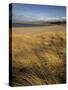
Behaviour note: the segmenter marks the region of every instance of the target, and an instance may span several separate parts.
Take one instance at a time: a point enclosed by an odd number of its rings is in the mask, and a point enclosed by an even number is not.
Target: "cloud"
[[[50,22],[57,21],[66,21],[66,17],[52,17],[40,16],[39,17],[33,16],[21,15],[16,15],[14,12],[12,16],[12,21],[15,22],[32,22],[41,21],[48,22],[52,21]]]
[[[65,21],[66,19],[66,17],[39,17],[38,21],[39,20],[44,21]]]

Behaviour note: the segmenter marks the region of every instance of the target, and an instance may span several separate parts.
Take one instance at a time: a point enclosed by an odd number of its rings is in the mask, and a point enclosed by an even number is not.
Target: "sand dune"
[[[50,84],[54,84],[65,83],[66,81],[66,30],[65,25],[51,25],[53,26],[41,27],[37,27],[21,28],[12,28],[12,62],[13,66],[12,69],[13,73],[11,74],[13,74],[12,83],[13,86],[22,85],[39,85]]]

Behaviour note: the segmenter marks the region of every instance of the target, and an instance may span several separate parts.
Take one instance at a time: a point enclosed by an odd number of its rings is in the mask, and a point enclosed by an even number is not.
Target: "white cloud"
[[[39,17],[38,21],[39,20],[44,21],[65,21],[66,19],[66,17]]]
[[[20,22],[32,22],[41,21],[48,22],[52,21],[50,22],[57,21],[65,21],[66,19],[66,17],[50,17],[42,16],[38,17],[26,16],[28,15],[24,16],[26,15],[20,16],[13,15],[13,19],[12,17],[13,23],[15,20],[15,22],[19,21]]]

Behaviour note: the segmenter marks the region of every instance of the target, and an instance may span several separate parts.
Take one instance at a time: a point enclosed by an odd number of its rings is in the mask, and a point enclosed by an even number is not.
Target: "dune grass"
[[[58,26],[56,26],[57,28],[56,28],[52,26],[50,30],[46,31],[43,31],[41,27],[39,32],[39,30],[38,29],[36,33],[36,28],[32,28],[34,30],[35,29],[35,33],[33,30],[32,33],[30,33],[30,31],[26,28],[22,28],[22,32],[21,30],[17,31],[12,31],[12,73],[13,71],[12,76],[13,76],[12,79],[12,86],[19,86],[24,85],[22,86],[37,85],[54,84],[58,84],[67,82],[66,81],[66,35],[65,30],[58,30],[57,32],[58,27]],[[25,31],[27,32],[23,33],[25,29],[27,30]],[[55,31],[52,31],[52,29],[56,29]]]

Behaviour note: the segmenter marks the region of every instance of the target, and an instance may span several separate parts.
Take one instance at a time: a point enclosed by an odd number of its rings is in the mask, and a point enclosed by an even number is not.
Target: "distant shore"
[[[65,22],[50,22],[46,23],[41,23],[43,24],[39,23],[35,24],[37,23],[12,23],[12,27],[28,27],[26,28],[31,27],[42,27],[54,25],[65,25],[67,23]]]

